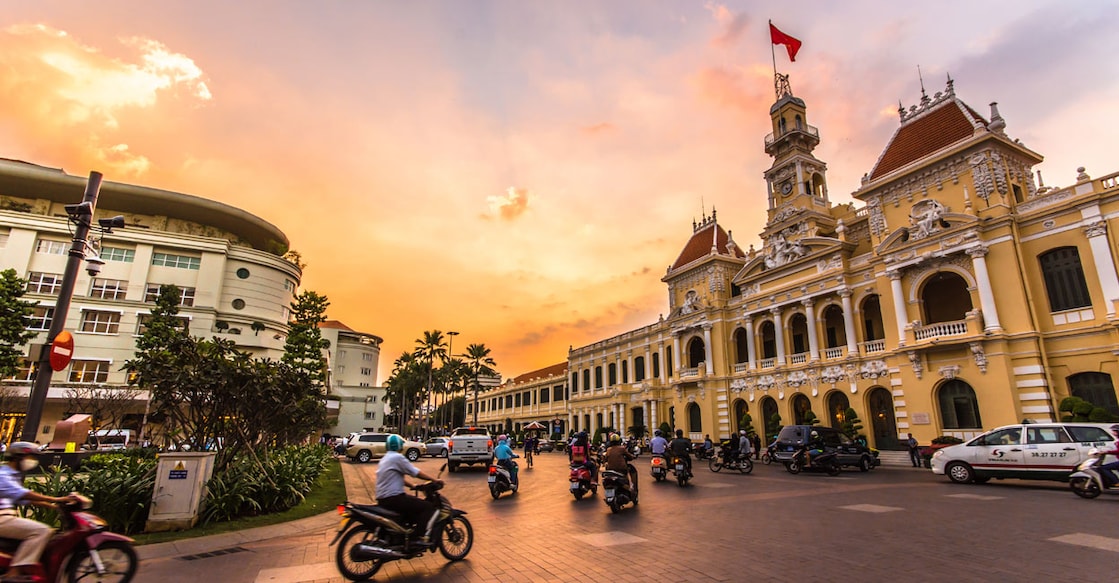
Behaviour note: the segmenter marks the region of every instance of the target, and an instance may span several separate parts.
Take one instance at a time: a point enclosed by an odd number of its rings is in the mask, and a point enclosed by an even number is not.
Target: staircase
[[[878,458],[881,462],[881,467],[912,467],[912,463],[908,451],[900,451],[880,450]]]

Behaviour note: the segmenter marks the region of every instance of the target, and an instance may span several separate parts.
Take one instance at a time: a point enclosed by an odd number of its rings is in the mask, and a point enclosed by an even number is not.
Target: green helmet
[[[398,452],[403,450],[404,446],[404,439],[400,435],[392,434],[387,437],[386,446],[387,451],[393,451]]]

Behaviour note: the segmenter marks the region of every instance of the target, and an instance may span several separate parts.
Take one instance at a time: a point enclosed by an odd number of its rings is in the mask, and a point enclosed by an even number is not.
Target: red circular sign
[[[74,340],[72,334],[67,331],[61,331],[55,338],[51,347],[49,357],[51,367],[55,372],[60,371],[68,365],[73,355],[74,347]]]

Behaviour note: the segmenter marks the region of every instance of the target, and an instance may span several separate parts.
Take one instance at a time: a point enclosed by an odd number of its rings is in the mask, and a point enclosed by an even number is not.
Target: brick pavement
[[[467,512],[475,530],[475,545],[465,561],[449,564],[437,552],[416,560],[388,562],[376,576],[375,581],[611,581],[787,581],[806,577],[824,581],[935,581],[1050,580],[1077,577],[1111,577],[1119,552],[1119,524],[1098,518],[1119,509],[1119,499],[1080,500],[1060,484],[1008,481],[982,486],[958,486],[921,469],[880,469],[869,473],[845,472],[835,479],[821,474],[788,475],[780,466],[757,466],[752,475],[713,474],[697,463],[694,486],[681,490],[674,483],[650,484],[646,457],[638,460],[643,489],[640,505],[613,516],[598,496],[577,502],[566,492],[566,463],[562,453],[538,455],[535,469],[522,469],[522,491],[491,501],[485,486],[485,472],[479,468],[446,475],[446,496]],[[138,581],[307,582],[340,583],[329,544],[337,518],[327,516],[331,522],[308,531],[237,545],[245,551],[188,561],[169,554],[144,560]],[[370,501],[376,464],[358,465],[342,463],[349,496],[356,501]],[[603,533],[623,533],[636,543],[602,546],[620,536]],[[441,461],[425,459],[421,467],[431,474]]]

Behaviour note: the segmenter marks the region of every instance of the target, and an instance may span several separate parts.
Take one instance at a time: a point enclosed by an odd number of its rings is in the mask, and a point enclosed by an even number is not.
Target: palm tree
[[[428,379],[426,387],[427,411],[424,416],[425,423],[423,437],[425,441],[428,437],[430,425],[427,416],[431,409],[432,383],[434,360],[446,361],[447,355],[447,349],[442,332],[438,330],[424,332],[423,338],[416,340],[417,347],[415,353],[416,358],[426,362]]]
[[[477,400],[479,388],[478,382],[478,378],[483,375],[492,376],[497,374],[495,369],[496,363],[490,355],[491,350],[483,344],[470,344],[464,354],[467,368],[473,381],[473,419],[472,424],[477,426],[477,421],[478,407]]]
[[[437,396],[442,395],[442,403],[437,406],[436,410],[441,412],[439,426],[445,425],[447,420],[447,403],[453,398],[458,386],[469,378],[469,372],[464,362],[460,358],[448,357],[436,372],[436,385],[438,389]]]
[[[422,388],[422,363],[416,359],[414,354],[404,351],[398,359],[394,362],[393,371],[385,382],[390,400],[395,406],[400,434],[405,434],[407,421],[411,416],[411,412],[415,407],[415,398]]]

